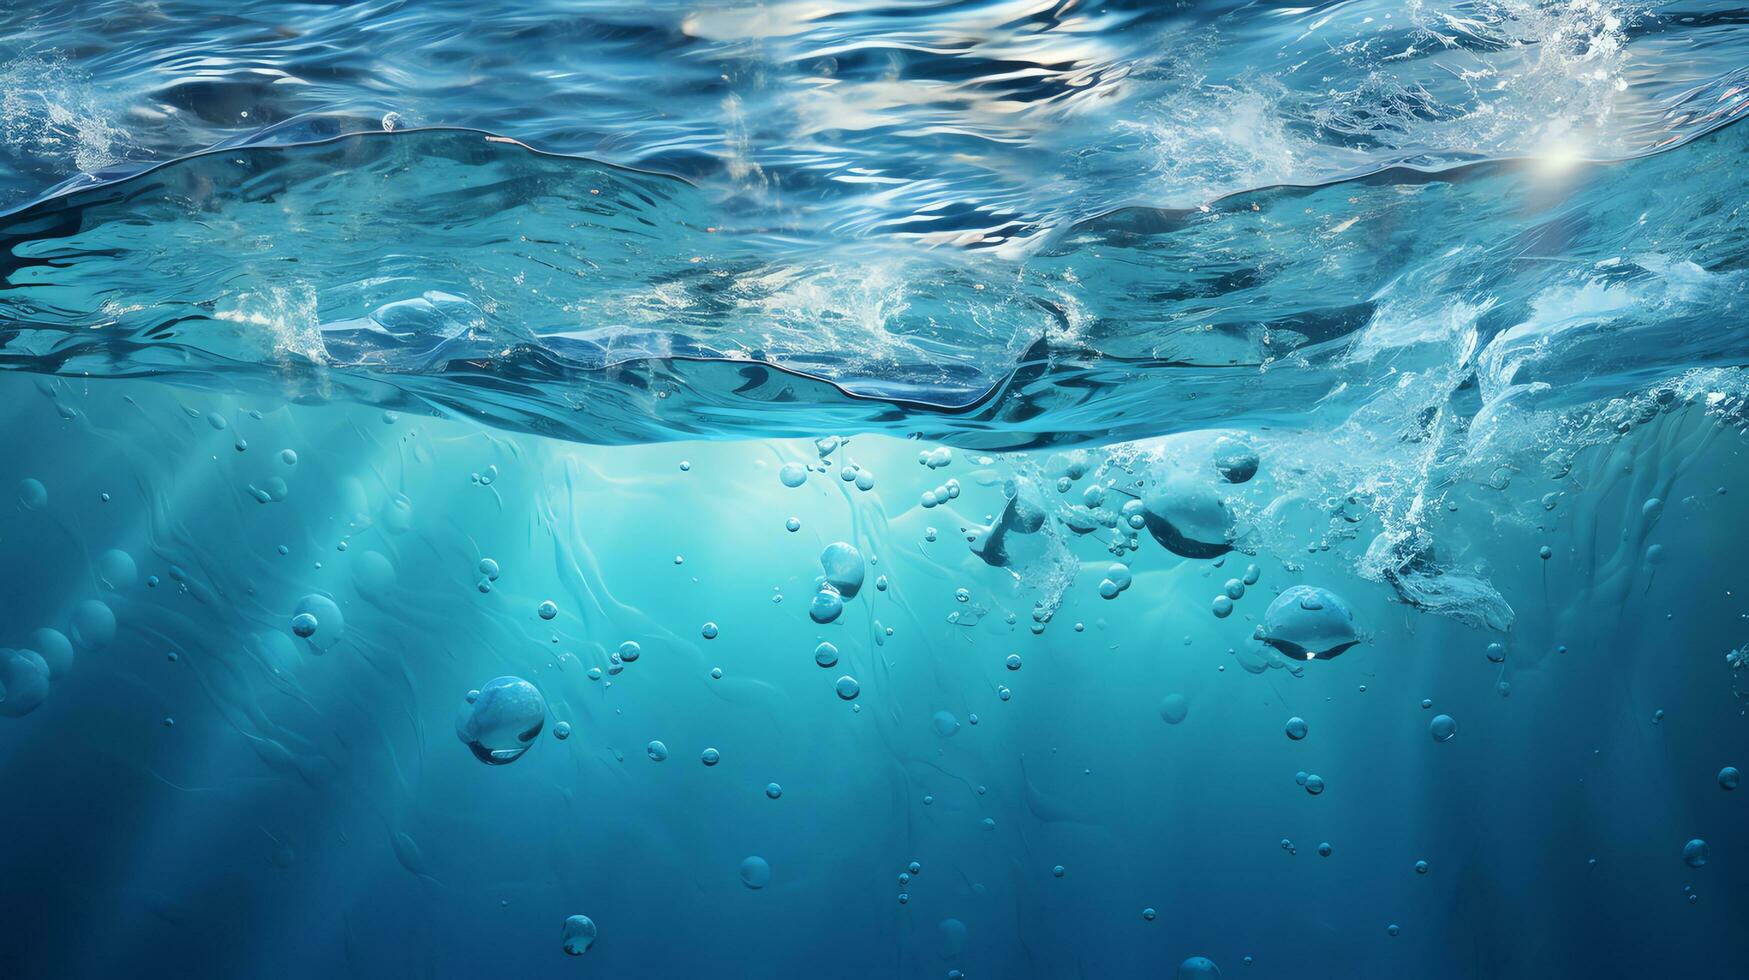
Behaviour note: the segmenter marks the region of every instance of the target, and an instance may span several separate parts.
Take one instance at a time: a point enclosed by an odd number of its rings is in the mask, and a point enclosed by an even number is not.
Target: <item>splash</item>
[[[123,161],[133,147],[130,135],[118,122],[111,107],[98,94],[89,75],[70,64],[63,54],[54,53],[46,55],[24,55],[0,62],[0,145],[7,155],[37,168],[48,162],[69,165],[82,174],[97,174]]]

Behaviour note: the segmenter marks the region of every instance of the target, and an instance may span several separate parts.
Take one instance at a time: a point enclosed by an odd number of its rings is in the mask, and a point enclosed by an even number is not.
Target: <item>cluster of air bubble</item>
[[[841,462],[833,463],[833,456],[848,443],[848,439],[840,436],[827,436],[814,440],[818,459],[812,462],[788,461],[779,470],[779,480],[785,487],[796,489],[805,485],[811,472],[829,476],[836,466],[837,476],[841,482],[862,492],[872,491],[876,485],[876,478],[873,472],[847,456]]]
[[[961,484],[957,478],[949,478],[940,484],[921,493],[920,504],[925,509],[930,509],[958,499],[961,493]],[[942,446],[931,450],[920,451],[918,457],[919,464],[932,471],[949,466],[953,460],[953,451],[948,447]]]
[[[1218,568],[1230,552],[1256,550],[1248,538],[1250,503],[1236,495],[1263,470],[1262,455],[1252,439],[1228,433],[1145,446],[1118,446],[1102,452],[1078,450],[1055,454],[1040,464],[1018,457],[1006,476],[988,468],[994,460],[976,456],[971,481],[1000,491],[999,509],[959,528],[971,553],[989,566],[1007,571],[1018,593],[1032,599],[1031,631],[1044,632],[1080,568],[1070,539],[1099,533],[1114,559],[1096,585],[1099,596],[1111,601],[1128,592],[1134,580],[1128,561],[1149,540],[1181,559],[1212,561]],[[1294,666],[1288,660],[1329,659],[1359,641],[1350,615],[1348,634],[1331,640],[1309,625],[1318,601],[1271,605],[1256,633],[1257,647],[1239,658],[1248,671]],[[867,560],[853,543],[839,540],[823,549],[808,616],[817,625],[836,624],[865,584]],[[1251,563],[1226,581],[1210,606],[1217,619],[1230,616],[1262,575]],[[780,482],[791,489],[803,486],[812,472],[830,472],[825,461],[843,446],[836,437],[816,440],[821,465],[790,461],[780,468]],[[920,509],[959,508],[966,503],[957,477],[921,492]],[[976,625],[990,608],[963,586],[953,592],[957,604],[947,621],[960,626]],[[930,473],[954,465],[953,450],[942,447],[919,452],[918,464]],[[1340,598],[1318,589],[1332,612],[1347,610]],[[925,529],[925,543],[936,541],[936,528]],[[876,643],[892,631],[877,624]],[[885,592],[885,575],[875,585]]]
[[[1055,514],[1062,525],[1076,535],[1102,534],[1108,551],[1120,559],[1139,549],[1142,531],[1168,551],[1183,558],[1211,560],[1236,549],[1250,552],[1231,488],[1253,479],[1261,466],[1257,450],[1244,440],[1222,435],[1211,444],[1167,440],[1150,447],[1120,446],[1099,455],[1085,450],[1055,455],[1043,467],[1061,500]]]
[[[1316,553],[1364,542],[1353,568],[1363,578],[1383,584],[1413,608],[1502,634],[1512,628],[1517,612],[1491,581],[1485,564],[1466,555],[1475,549],[1448,517],[1478,503],[1526,535],[1571,513],[1597,526],[1601,534],[1612,520],[1644,529],[1657,521],[1643,504],[1703,453],[1719,431],[1749,432],[1749,382],[1735,371],[1696,369],[1643,391],[1587,404],[1539,410],[1502,381],[1483,379],[1496,401],[1483,409],[1452,410],[1475,379],[1474,366],[1462,363],[1426,369],[1414,384],[1397,384],[1329,432],[1295,432],[1291,438],[1254,435],[1269,457],[1296,474],[1296,490],[1285,490],[1258,512],[1249,532],[1258,546],[1287,554],[1310,517],[1324,523],[1324,532],[1305,548]],[[1581,554],[1572,579],[1586,592],[1579,598],[1616,602],[1635,569],[1655,570],[1662,552],[1636,535],[1615,553]],[[1632,487],[1628,514],[1599,514],[1585,501],[1605,499],[1614,486]],[[1599,472],[1575,471],[1596,464],[1588,457],[1610,452],[1633,454],[1641,460],[1631,474],[1605,460]],[[1541,484],[1534,509],[1520,509],[1506,491],[1531,479]],[[1693,407],[1715,421],[1713,428],[1688,426],[1681,410]],[[1378,432],[1399,432],[1397,439],[1378,440]],[[1542,458],[1535,467],[1522,464],[1526,456]]]
[[[1733,698],[1743,707],[1742,711],[1749,712],[1749,643],[1727,653],[1725,659],[1730,679]]]
[[[117,634],[117,618],[110,604],[103,599],[91,598],[75,602],[61,625],[39,627],[27,634],[21,648],[0,648],[0,716],[21,717],[39,709],[49,698],[51,683],[67,676],[72,671],[77,654],[97,652],[109,646]],[[98,556],[92,568],[97,585],[105,591],[122,594],[138,586],[138,569],[132,555],[121,549],[108,549]],[[17,502],[28,512],[41,514],[50,511],[51,501],[47,487],[36,478],[24,478],[17,486]],[[155,576],[148,584],[157,585]]]
[[[957,462],[967,490],[955,479],[924,490],[921,508],[960,517],[963,507],[994,505],[982,521],[961,526],[970,554],[1031,588],[1049,579],[1073,539],[1094,534],[1112,556],[1091,566],[1102,599],[1135,602],[1138,591],[1129,560],[1139,551],[1156,548],[1222,583],[1209,601],[1198,598],[1197,612],[1225,620],[1236,615],[1257,621],[1252,645],[1234,653],[1245,670],[1256,672],[1338,657],[1361,641],[1362,631],[1345,598],[1321,584],[1278,585],[1240,556],[1259,551],[1285,495],[1274,479],[1281,462],[1265,438],[1224,434],[1107,450],[1062,452],[1039,464],[1018,459],[1010,473],[994,471],[989,458],[932,449],[919,454],[920,475],[932,483]],[[457,737],[483,763],[502,766],[525,755],[549,723],[542,692],[518,677],[499,677],[469,694],[456,722]],[[830,542],[818,554],[811,619],[822,627],[838,622],[855,599],[852,618],[888,587],[876,558],[847,540]],[[35,659],[10,650],[0,661],[0,707],[8,713],[30,702],[39,674],[106,634],[104,617],[95,602],[76,607],[64,633],[31,641]],[[331,651],[347,636],[340,604],[327,592],[311,592],[276,613],[283,628],[313,655]],[[879,673],[856,670],[857,652],[823,640],[813,650],[822,698],[837,697],[849,712],[877,696]],[[1317,547],[1355,539],[1344,527],[1372,528],[1383,494],[1375,484],[1346,484],[1351,488],[1316,501],[1312,513],[1332,528]],[[1626,553],[1652,570],[1662,562],[1661,546],[1642,541],[1666,510],[1667,488],[1632,496]],[[483,594],[517,579],[518,570],[476,553],[461,558],[462,589],[473,580]],[[129,555],[110,550],[94,562],[94,578],[104,589],[129,589],[139,575]],[[813,474],[843,469],[827,462],[843,443],[822,439],[819,463],[785,463],[778,475],[785,486],[803,487]],[[1621,431],[1656,433],[1674,396],[1634,402],[1636,422]],[[1173,727],[1186,723],[1193,702],[1175,692],[1160,702],[1161,719]],[[1341,784],[1307,769],[1293,777],[1310,797],[1340,792]],[[529,595],[519,613],[548,623],[572,611]],[[641,645],[628,639],[607,656],[609,676],[640,660]],[[956,616],[976,608],[988,590],[979,581],[954,590]],[[1430,740],[1443,744],[1457,737],[1457,721],[1442,712],[1427,722]],[[961,716],[938,710],[929,723],[944,740],[961,733]],[[36,510],[47,505],[47,490],[28,480],[19,490],[20,504]],[[655,764],[671,760],[669,747],[658,738],[645,744],[645,756]],[[770,869],[758,860],[742,878],[749,888],[763,888]],[[1507,643],[1493,642],[1476,647],[1495,665],[1507,662]],[[1297,715],[1283,728],[1289,741],[1303,741],[1311,728]],[[1566,480],[1570,457],[1545,459],[1552,480]],[[1726,658],[1734,676],[1749,668],[1749,649]],[[1718,772],[1719,787],[1734,790],[1739,776],[1730,766]],[[1012,677],[1022,670],[1022,654],[1009,652],[1001,662]],[[1708,860],[1706,844],[1697,838],[1690,863],[1698,868]],[[569,722],[552,721],[551,732],[561,742],[573,734]],[[698,757],[706,768],[719,764],[722,753],[710,746]],[[495,465],[473,482],[496,487],[499,477]],[[1513,472],[1483,485],[1498,491],[1520,475]],[[699,628],[706,641],[720,634],[715,621]],[[768,782],[764,795],[777,801],[783,787]],[[1080,567],[1071,561],[1060,580],[1067,585]],[[1050,621],[1049,611],[1035,614],[1035,632]],[[1610,426],[1626,424],[1606,405]],[[1013,693],[1004,685],[994,685],[1001,701]],[[874,640],[892,633],[875,623]],[[208,412],[204,425],[225,430]],[[857,530],[856,542],[880,540]],[[279,463],[297,465],[288,449]],[[594,938],[578,933],[581,950]],[[856,478],[828,483],[861,486]]]
[[[1006,570],[1017,587],[1029,588],[1034,593],[1030,629],[1040,634],[1055,615],[1079,565],[1059,529],[1061,522],[1055,515],[1056,503],[1047,498],[1039,474],[1021,472],[1001,483],[1004,502],[999,514],[991,515],[987,523],[961,528],[971,552],[989,566]],[[955,621],[966,624],[966,617],[958,616]]]
[[[835,542],[825,548],[819,558],[822,574],[817,581],[817,590],[809,608],[809,615],[816,624],[827,624],[836,621],[844,610],[844,600],[854,598],[860,593],[866,574],[863,557],[857,548],[846,542]]]

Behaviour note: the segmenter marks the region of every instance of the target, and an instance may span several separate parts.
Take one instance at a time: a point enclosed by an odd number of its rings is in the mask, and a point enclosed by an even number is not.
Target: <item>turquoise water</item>
[[[0,560],[12,573],[0,627],[0,943],[4,976],[1373,977],[1742,976],[1749,879],[1744,603],[1745,379],[1744,29],[1732,7],[1488,2],[1447,5],[890,4],[886,5],[41,4],[0,12]]]

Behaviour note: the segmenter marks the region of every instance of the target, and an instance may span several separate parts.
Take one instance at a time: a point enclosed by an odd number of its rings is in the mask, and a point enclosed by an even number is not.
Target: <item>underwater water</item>
[[[0,568],[0,977],[153,977],[1734,978],[1749,975],[1749,629],[1749,381],[1748,12],[1714,2],[1114,3],[1038,0],[771,3],[108,2],[0,5]]]

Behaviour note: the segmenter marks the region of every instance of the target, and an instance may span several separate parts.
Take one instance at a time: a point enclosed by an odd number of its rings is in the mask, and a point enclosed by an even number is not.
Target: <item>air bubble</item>
[[[823,625],[836,621],[842,614],[844,606],[840,593],[828,585],[823,585],[810,602],[809,615],[813,622]]]
[[[28,638],[27,649],[39,655],[46,665],[51,679],[57,679],[69,673],[73,665],[75,657],[73,644],[66,635],[58,630],[46,627],[35,630]]]
[[[1188,713],[1188,700],[1183,694],[1173,693],[1164,697],[1161,704],[1160,713],[1163,720],[1169,724],[1176,725],[1184,721]]]
[[[1193,956],[1186,959],[1179,965],[1176,975],[1176,980],[1207,980],[1221,977],[1222,973],[1214,962],[1203,956]]]
[[[858,550],[849,543],[840,541],[829,545],[821,552],[820,561],[826,583],[846,599],[856,597],[863,583],[865,574],[863,558]]]
[[[41,511],[48,506],[49,499],[48,492],[43,483],[33,478],[25,478],[19,482],[17,491],[19,502],[25,509],[33,511]]]
[[[111,549],[104,552],[98,559],[96,566],[99,579],[109,589],[118,591],[134,585],[137,579],[137,567],[135,561],[127,552],[117,549]]]
[[[771,870],[769,864],[763,858],[756,856],[748,856],[741,864],[739,870],[740,877],[743,883],[747,888],[755,890],[762,889],[769,884],[771,877]]]
[[[1147,529],[1153,537],[1169,551],[1186,558],[1205,559],[1217,557],[1232,549],[1236,522],[1233,514],[1226,502],[1212,486],[1180,474],[1152,480],[1150,492],[1143,498]]]
[[[597,927],[587,915],[572,915],[565,920],[562,931],[562,947],[565,953],[572,956],[581,956],[591,948],[597,936]],[[388,124],[385,119],[385,128],[391,128]]]
[[[0,715],[19,717],[32,712],[45,701],[49,692],[51,676],[49,666],[37,652],[27,650],[0,649]]]
[[[545,701],[538,689],[528,682],[516,676],[499,676],[481,686],[476,694],[470,693],[458,715],[456,725],[457,736],[481,762],[491,765],[504,765],[516,761],[531,747],[544,727],[546,711]]]
[[[1247,442],[1228,436],[1223,436],[1216,439],[1212,448],[1215,466],[1222,479],[1234,484],[1242,484],[1253,478],[1260,467],[1260,460],[1257,451]]]
[[[1339,597],[1325,589],[1297,584],[1285,590],[1273,601],[1265,612],[1263,625],[1258,628],[1258,638],[1294,660],[1331,659],[1358,643],[1360,638],[1352,613]]]
[[[87,650],[98,650],[107,646],[114,638],[117,626],[115,615],[108,605],[98,600],[83,600],[74,607],[70,620],[69,634],[72,642]]]
[[[321,653],[333,648],[343,636],[345,627],[344,618],[338,605],[332,599],[320,594],[312,593],[302,597],[294,608],[294,633],[306,639],[313,652]],[[299,633],[297,624],[301,621],[310,633]],[[306,616],[312,618],[314,623],[300,619]]]

